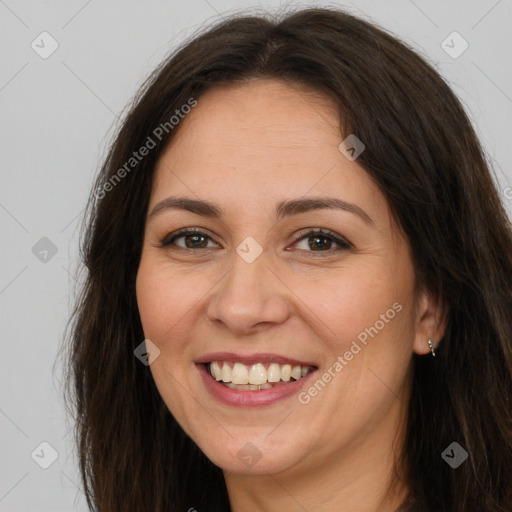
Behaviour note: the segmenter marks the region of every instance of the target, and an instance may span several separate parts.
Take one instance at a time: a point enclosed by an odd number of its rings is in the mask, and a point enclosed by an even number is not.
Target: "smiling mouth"
[[[204,364],[211,377],[228,388],[240,390],[249,390],[256,391],[268,389],[278,386],[283,385],[299,380],[317,368],[313,366],[306,366],[286,364],[272,363],[267,364],[261,363],[246,365],[239,362],[227,361],[214,361]]]

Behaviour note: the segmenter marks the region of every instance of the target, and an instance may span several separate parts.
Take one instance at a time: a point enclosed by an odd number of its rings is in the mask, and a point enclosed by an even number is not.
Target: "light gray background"
[[[75,281],[79,222],[92,182],[115,128],[114,122],[145,77],[174,46],[199,28],[241,8],[259,6],[275,9],[288,3],[216,0],[158,1],[34,1],[0,0],[0,104],[1,108],[0,139],[1,170],[0,209],[2,261],[0,272],[0,307],[2,326],[0,425],[1,430],[0,511],[46,512],[86,510],[59,385],[60,366],[54,379],[52,369],[70,309]],[[365,1],[321,3],[325,5],[345,5],[349,11],[370,17],[414,46],[446,77],[467,108],[496,171],[496,178],[509,214],[512,210],[512,193],[505,193],[511,183],[512,45],[512,6],[510,0],[472,1]],[[60,46],[51,56],[44,60],[30,46],[43,30],[49,32]],[[455,60],[446,53],[440,43],[455,30],[470,44],[467,50]],[[59,456],[48,469],[42,469],[30,456],[43,440],[51,444]],[[44,263],[31,250],[42,237],[50,238],[58,252]],[[50,453],[44,449],[38,451],[40,461]],[[317,2],[303,2],[299,5],[321,5]]]

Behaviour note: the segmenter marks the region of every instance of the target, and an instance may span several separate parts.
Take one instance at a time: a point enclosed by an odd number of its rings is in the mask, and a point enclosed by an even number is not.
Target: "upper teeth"
[[[230,382],[234,384],[244,384],[261,385],[267,382],[272,383],[278,382],[281,380],[287,382],[292,378],[297,380],[304,376],[312,370],[312,367],[296,365],[271,363],[266,369],[264,364],[260,363],[249,365],[245,365],[237,362],[235,363],[224,361],[214,361],[209,364],[209,369],[211,374],[217,381]]]

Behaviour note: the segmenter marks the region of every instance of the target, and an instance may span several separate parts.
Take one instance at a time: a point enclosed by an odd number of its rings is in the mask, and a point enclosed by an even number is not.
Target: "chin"
[[[303,441],[297,440],[297,442],[285,435],[279,442],[273,441],[267,437],[270,429],[266,429],[259,435],[241,435],[232,437],[224,431],[222,435],[214,436],[217,441],[212,444],[210,440],[198,444],[199,447],[211,461],[225,471],[249,475],[261,475],[278,473],[289,469],[295,466],[305,457]],[[286,444],[282,439],[287,438]]]

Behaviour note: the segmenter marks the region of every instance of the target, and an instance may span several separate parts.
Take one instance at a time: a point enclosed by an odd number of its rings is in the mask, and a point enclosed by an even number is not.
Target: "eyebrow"
[[[373,225],[373,220],[363,209],[356,205],[337,198],[327,197],[313,197],[296,199],[279,202],[276,206],[274,214],[278,221],[286,217],[320,209],[337,209],[349,212],[361,218],[366,224]],[[157,204],[148,216],[148,219],[169,209],[179,209],[191,212],[200,215],[215,218],[221,218],[223,213],[222,208],[217,204],[207,201],[184,197],[168,197]]]

